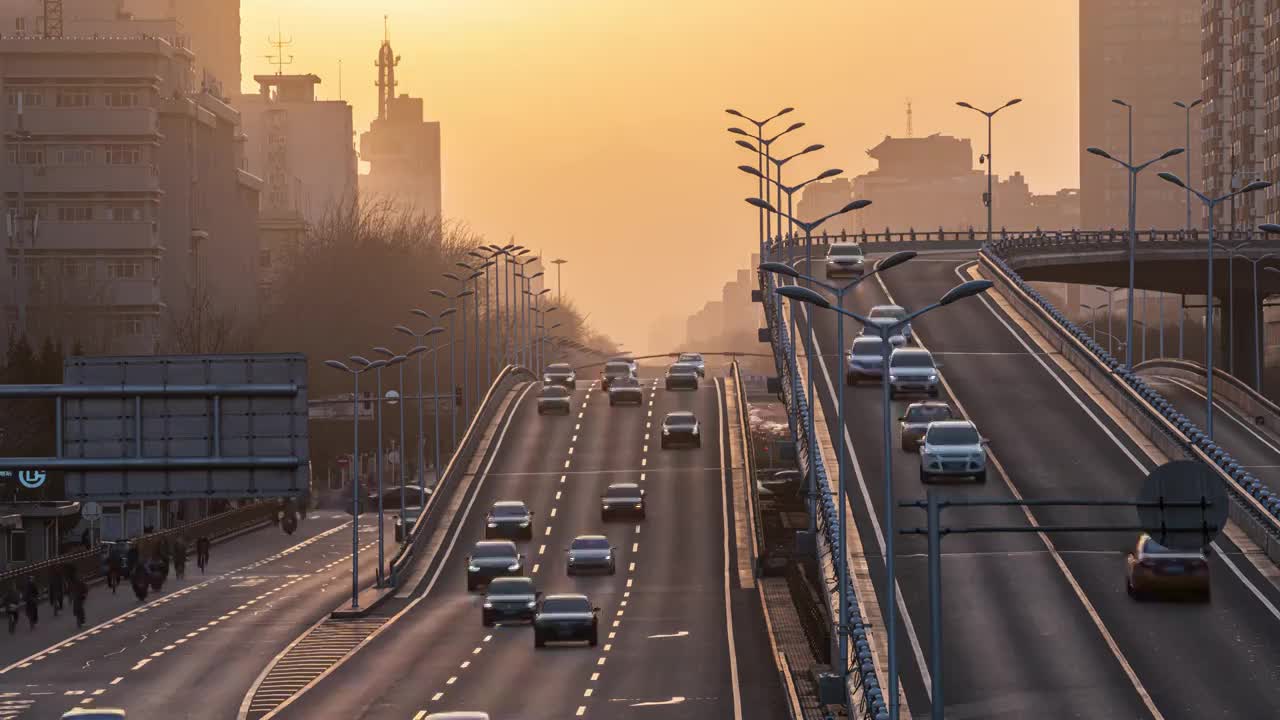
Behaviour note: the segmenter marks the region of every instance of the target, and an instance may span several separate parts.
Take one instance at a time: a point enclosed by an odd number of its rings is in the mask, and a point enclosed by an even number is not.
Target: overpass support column
[[[1255,380],[1256,350],[1254,324],[1261,311],[1259,305],[1261,298],[1255,301],[1252,287],[1247,287],[1243,290],[1237,289],[1230,301],[1225,301],[1218,317],[1225,315],[1231,301],[1234,305],[1234,316],[1223,322],[1224,329],[1229,327],[1221,341],[1230,364],[1223,368],[1252,387]]]

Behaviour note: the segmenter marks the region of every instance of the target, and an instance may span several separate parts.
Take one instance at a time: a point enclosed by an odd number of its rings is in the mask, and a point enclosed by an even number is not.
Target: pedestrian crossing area
[[[0,720],[12,720],[21,717],[25,711],[29,710],[34,703],[34,699],[27,697],[22,697],[22,693],[12,692],[0,692]]]

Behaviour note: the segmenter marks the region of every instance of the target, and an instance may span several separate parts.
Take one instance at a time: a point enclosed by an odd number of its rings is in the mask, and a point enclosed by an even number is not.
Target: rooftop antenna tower
[[[394,54],[389,39],[389,31],[388,18],[384,14],[384,41],[381,46],[375,65],[378,69],[378,79],[376,83],[379,95],[378,114],[378,119],[385,120],[389,117],[389,109],[397,83],[395,79],[395,68],[400,60],[400,56]]]
[[[912,104],[909,98],[906,101],[906,134],[907,138],[913,138],[912,112]]]
[[[43,39],[58,39],[63,37],[63,0],[43,0],[43,16],[44,22]]]
[[[275,48],[275,53],[265,56],[277,68],[276,73],[278,76],[283,74],[283,66],[288,65],[293,63],[294,57],[290,54],[286,60],[283,49],[293,44],[292,38],[285,38],[282,34],[278,23],[278,28],[275,40],[268,36],[268,44]]]

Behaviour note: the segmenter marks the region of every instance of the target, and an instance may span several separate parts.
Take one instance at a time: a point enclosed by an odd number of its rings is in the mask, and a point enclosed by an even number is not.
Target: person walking
[[[123,575],[123,560],[119,552],[118,548],[113,545],[107,556],[107,579],[108,585],[114,595]]]
[[[5,594],[0,600],[0,606],[2,606],[8,620],[8,630],[10,634],[14,633],[18,624],[20,599],[16,587],[11,581],[7,587]]]
[[[65,566],[59,565],[50,568],[48,574],[48,591],[49,599],[55,618],[63,608],[64,604],[64,580]]]
[[[149,577],[146,568],[143,563],[139,562],[132,565],[131,572],[131,585],[139,602],[144,601],[147,597],[149,585]]]
[[[26,613],[29,623],[29,628],[33,630],[38,622],[39,596],[39,589],[35,581],[34,575],[28,575],[24,594]]]
[[[69,589],[73,606],[73,610],[77,623],[78,628],[82,628],[85,624],[86,620],[86,614],[85,605],[87,597],[88,585],[78,578],[73,571],[69,573]]]
[[[207,536],[202,535],[197,541],[197,562],[202,574],[204,573],[209,560],[210,541]]]
[[[182,580],[185,575],[185,567],[187,559],[187,546],[185,538],[180,537],[174,542],[173,559],[175,573],[178,580]]]

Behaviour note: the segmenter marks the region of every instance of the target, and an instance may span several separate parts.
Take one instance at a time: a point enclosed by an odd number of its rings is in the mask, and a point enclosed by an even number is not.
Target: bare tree
[[[170,340],[172,351],[181,354],[214,354],[246,350],[244,338],[238,337],[236,317],[234,308],[218,307],[206,283],[199,280],[187,284],[181,308],[168,316],[169,328],[167,336]]]

